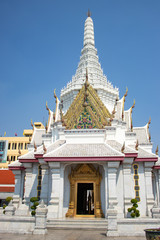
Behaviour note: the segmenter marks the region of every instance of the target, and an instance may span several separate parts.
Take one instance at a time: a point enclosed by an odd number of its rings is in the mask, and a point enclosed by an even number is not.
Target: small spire
[[[90,17],[91,17],[91,12],[88,8],[87,16]]]

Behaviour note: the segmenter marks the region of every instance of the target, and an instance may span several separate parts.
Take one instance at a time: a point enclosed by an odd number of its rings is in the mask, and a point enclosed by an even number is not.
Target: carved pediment
[[[82,164],[78,165],[74,170],[72,167],[71,171],[71,175],[70,173],[69,176],[70,181],[84,181],[82,180],[88,181],[86,180],[91,181],[101,181],[101,174],[99,172],[99,168],[97,169],[91,164]]]
[[[94,174],[95,175],[96,174],[96,170],[92,165],[86,164],[80,164],[82,165],[78,166],[79,167],[75,170],[74,175],[79,174],[77,175],[82,174],[88,174],[93,175]]]

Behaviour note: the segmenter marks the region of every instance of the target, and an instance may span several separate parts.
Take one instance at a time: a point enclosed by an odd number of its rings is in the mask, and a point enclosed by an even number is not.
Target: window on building
[[[5,147],[4,143],[5,144],[4,142],[0,142],[0,151],[4,151],[4,145]]]
[[[14,145],[16,144],[12,143],[12,150],[14,150]]]
[[[27,149],[27,143],[25,143],[25,149]]]
[[[13,156],[13,161],[15,161],[15,156]]]
[[[23,143],[21,143],[21,149],[23,149]]]
[[[13,156],[11,156],[11,161],[13,161]]]
[[[14,148],[15,149],[17,149],[17,143],[15,143]]]
[[[8,144],[8,149],[12,148],[11,147],[11,143]]]

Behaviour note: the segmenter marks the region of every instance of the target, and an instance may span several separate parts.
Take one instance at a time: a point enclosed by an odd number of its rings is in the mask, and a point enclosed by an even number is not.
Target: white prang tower
[[[84,83],[85,82],[86,72],[86,67],[88,70],[88,78],[89,82],[97,92],[99,97],[111,113],[114,107],[115,102],[116,98],[119,98],[119,92],[118,88],[114,88],[112,84],[108,81],[106,76],[103,73],[103,71],[99,62],[99,59],[97,55],[97,49],[95,48],[94,33],[94,29],[93,22],[92,20],[90,11],[88,11],[88,16],[85,22],[83,48],[81,52],[80,61],[77,68],[76,73],[72,78],[72,81],[68,83],[66,87],[64,87],[61,91],[61,100],[63,100],[63,111],[65,114],[71,104]]]

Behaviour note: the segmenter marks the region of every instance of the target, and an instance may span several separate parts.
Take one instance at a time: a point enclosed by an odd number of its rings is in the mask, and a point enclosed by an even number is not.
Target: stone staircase
[[[90,219],[83,219],[85,218],[78,219],[76,218],[72,219],[66,218],[68,219],[48,219],[47,222],[47,229],[75,229],[80,230],[78,229],[91,230],[107,230],[108,221],[105,219],[94,219],[96,218]]]

